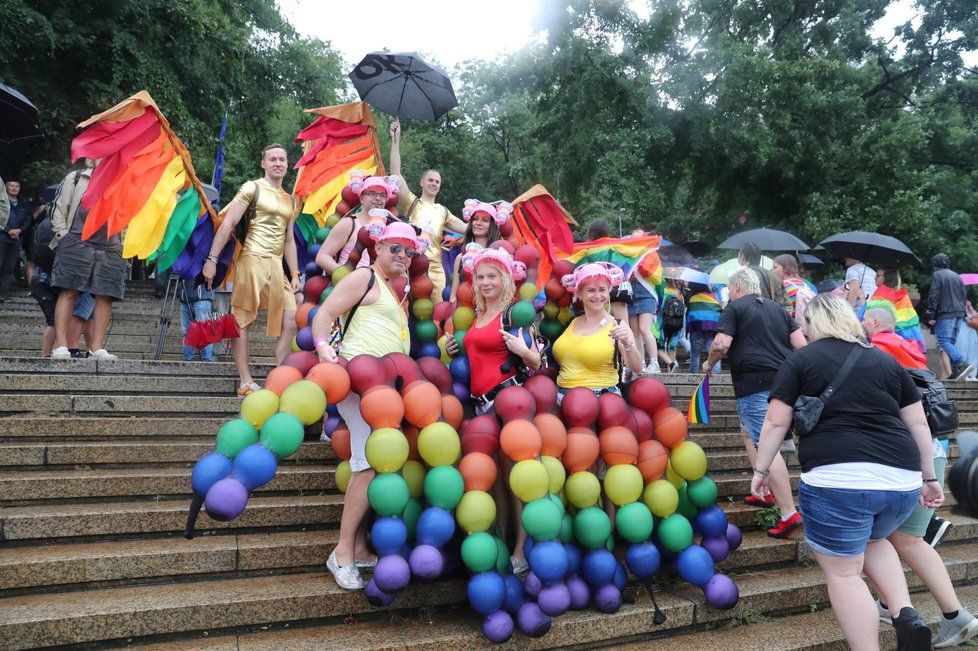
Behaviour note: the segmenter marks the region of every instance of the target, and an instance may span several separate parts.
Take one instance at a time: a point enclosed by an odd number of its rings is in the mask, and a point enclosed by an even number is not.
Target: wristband
[[[291,274],[292,277],[296,277],[300,275],[300,272],[298,271],[292,271]]]
[[[205,258],[206,261],[208,261],[212,262],[216,264],[218,260],[216,256],[215,256],[210,255]]]
[[[757,469],[754,469],[754,475],[765,478],[769,476],[770,470],[766,470],[762,471]]]
[[[922,481],[925,483],[940,483],[940,481],[936,478],[932,478],[930,479],[923,479]]]
[[[329,342],[327,338],[323,337],[319,337],[315,339],[314,340],[314,344],[317,349],[322,345],[329,345]]]

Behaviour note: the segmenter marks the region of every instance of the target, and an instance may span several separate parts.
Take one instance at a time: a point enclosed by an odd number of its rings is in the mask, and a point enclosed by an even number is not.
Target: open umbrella
[[[799,254],[799,261],[801,265],[808,267],[820,266],[824,264],[822,260],[816,256],[809,254]]]
[[[4,84],[0,84],[0,141],[10,143],[42,137],[38,119],[38,110],[22,93]]]
[[[693,254],[684,247],[669,241],[660,239],[660,247],[658,251],[659,257],[665,267],[687,267],[693,265],[695,260]]]
[[[840,257],[847,257],[859,260],[865,263],[892,266],[904,266],[909,265],[920,266],[921,262],[913,252],[901,241],[893,237],[871,232],[857,231],[851,231],[830,236],[818,244],[823,247],[832,255]]]
[[[416,53],[371,52],[348,74],[361,99],[376,108],[399,118],[410,118],[434,121],[459,104],[448,76],[441,70],[427,63]]]
[[[781,230],[763,228],[740,232],[728,238],[717,247],[725,249],[739,249],[745,244],[751,242],[756,244],[764,251],[800,251],[810,249],[809,245],[792,234]]]
[[[686,267],[666,267],[664,274],[666,278],[684,281],[693,284],[707,285],[709,281],[707,273]]]
[[[711,270],[708,276],[709,284],[714,285],[727,285],[729,282],[729,275],[741,266],[736,258],[734,258],[718,265]],[[773,260],[766,256],[762,256],[760,266],[765,269],[769,270],[773,268]]]

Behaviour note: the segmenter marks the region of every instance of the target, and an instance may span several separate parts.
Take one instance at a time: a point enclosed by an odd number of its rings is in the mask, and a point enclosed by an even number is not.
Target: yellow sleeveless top
[[[557,383],[558,387],[567,388],[585,387],[591,389],[600,389],[617,385],[619,381],[618,372],[614,367],[614,343],[608,333],[614,325],[614,319],[609,315],[607,324],[597,332],[586,336],[580,336],[574,333],[577,317],[573,320],[553,345],[553,354],[560,367]]]
[[[410,335],[403,336],[407,331],[407,318],[398,301],[386,282],[376,275],[375,286],[380,287],[380,295],[377,301],[371,305],[361,304],[357,310],[344,336],[340,349],[340,355],[349,360],[360,354],[367,354],[377,357],[393,352],[410,353]],[[345,315],[341,322],[345,323],[346,319]]]

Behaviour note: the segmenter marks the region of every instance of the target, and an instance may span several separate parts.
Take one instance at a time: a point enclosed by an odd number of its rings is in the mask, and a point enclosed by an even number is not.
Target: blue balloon
[[[319,309],[319,305],[317,305],[311,309],[308,315],[308,324],[311,328],[315,315]]]
[[[725,536],[728,523],[726,515],[719,506],[714,505],[700,512],[695,518],[696,525],[704,536],[712,537]]]
[[[532,537],[528,536],[525,541],[523,545],[524,558],[529,558],[530,553],[535,545],[535,541]]]
[[[708,583],[715,573],[714,563],[712,557],[706,549],[699,545],[692,544],[680,553],[677,562],[677,568],[680,576],[690,584],[702,587]]]
[[[323,425],[323,434],[329,439],[331,439],[333,433],[340,422],[340,417],[331,415],[326,418]]]
[[[544,582],[558,581],[563,578],[567,571],[568,561],[567,553],[562,544],[555,541],[546,541],[535,544],[528,558],[529,564],[534,574]]]
[[[506,593],[506,587],[502,577],[493,571],[473,575],[468,582],[467,591],[468,599],[474,610],[484,616],[499,610],[503,604]]]
[[[407,526],[401,519],[390,517],[383,517],[376,520],[371,528],[371,539],[378,555],[384,556],[397,553],[407,541]]]
[[[326,414],[331,417],[340,418],[338,408],[336,404],[328,404],[326,410]]]
[[[191,477],[191,485],[194,493],[200,497],[204,497],[211,486],[220,480],[229,476],[232,470],[232,461],[227,457],[215,452],[204,456],[194,466]]]
[[[626,571],[623,565],[619,562],[613,579],[613,583],[620,591],[624,589],[627,583],[627,576]]]
[[[471,397],[467,383],[453,382],[452,389],[453,389],[453,393],[458,400],[464,404],[467,404]]]
[[[582,553],[579,547],[572,543],[565,543],[564,547],[568,557],[568,565],[566,575],[566,579],[580,574],[582,563]]]
[[[441,359],[441,351],[437,343],[431,342],[420,345],[417,352],[417,357],[433,357]]]
[[[582,566],[583,572],[583,578],[594,588],[607,584],[612,583],[618,564],[614,555],[606,549],[597,549],[590,551],[584,555]]]
[[[443,291],[442,298],[443,301],[448,301],[450,300],[451,292],[451,288],[449,283],[449,286],[446,286]]]
[[[649,542],[631,544],[626,554],[626,564],[634,576],[640,580],[646,580],[652,577],[659,569],[661,562],[661,556],[659,551],[656,546]]]
[[[448,511],[437,507],[429,507],[422,512],[416,527],[416,538],[419,544],[424,544],[439,548],[443,546],[450,541],[455,530],[455,519]]]
[[[304,270],[307,277],[311,277],[320,275],[323,273],[323,269],[316,263],[314,259],[305,264]],[[318,253],[318,244],[316,245]]]
[[[460,356],[453,359],[449,368],[453,381],[462,383],[468,385],[469,383],[471,371],[468,358],[464,356]]]
[[[321,247],[321,243],[311,243],[307,248],[308,253],[311,258],[315,259]]]
[[[502,608],[514,616],[525,601],[525,596],[523,587],[523,583],[519,578],[512,574],[508,574],[503,578],[505,586],[505,596]]]
[[[274,477],[277,467],[277,460],[271,451],[259,444],[254,444],[245,448],[238,453],[233,461],[232,476],[237,479],[249,489],[253,490],[267,483]]]
[[[522,328],[523,332],[523,337],[524,341],[528,347],[532,346],[533,342],[533,338],[530,331],[529,327]],[[513,337],[518,337],[520,328],[513,328],[508,331]]]

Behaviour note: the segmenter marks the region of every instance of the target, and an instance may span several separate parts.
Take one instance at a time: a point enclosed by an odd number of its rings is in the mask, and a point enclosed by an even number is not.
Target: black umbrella
[[[425,62],[415,53],[372,52],[365,57],[349,75],[362,100],[380,110],[398,117],[428,120],[435,120],[459,104],[448,76],[441,70]]]
[[[690,267],[695,264],[694,256],[684,247],[669,242],[660,245],[657,252],[661,262],[664,267]]]
[[[739,249],[745,244],[751,242],[757,245],[764,251],[800,251],[810,249],[809,245],[790,233],[774,229],[762,228],[738,233],[728,238],[716,248],[731,249]]]
[[[40,191],[39,196],[42,202],[48,204],[52,203],[56,196],[58,190],[61,184],[53,184],[44,188]]]
[[[810,254],[799,254],[799,261],[802,265],[807,267],[820,266],[824,264],[822,260],[815,256]]]
[[[890,266],[902,266],[911,265],[920,266],[921,262],[913,252],[901,241],[893,237],[871,232],[857,231],[851,231],[830,236],[818,244],[823,247],[831,254],[838,257],[847,257],[856,259],[866,263]]]
[[[0,84],[0,141],[10,143],[42,137],[38,121],[38,110],[22,93],[4,84]]]

